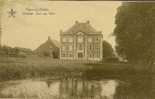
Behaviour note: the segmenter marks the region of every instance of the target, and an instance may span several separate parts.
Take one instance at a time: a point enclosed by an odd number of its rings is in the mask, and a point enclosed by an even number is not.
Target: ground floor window
[[[83,58],[83,53],[79,52],[81,53],[78,53],[78,58]]]

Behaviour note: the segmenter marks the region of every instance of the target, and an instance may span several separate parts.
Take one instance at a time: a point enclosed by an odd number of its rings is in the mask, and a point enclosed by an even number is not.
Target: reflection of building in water
[[[75,23],[69,30],[65,31],[61,31],[60,34],[61,47],[60,52],[60,58],[63,59],[81,60],[101,60],[102,58],[102,33],[100,31],[96,31],[90,24],[88,20],[86,23],[81,23],[77,21]]]
[[[62,81],[56,80],[46,81],[21,81],[23,82],[16,84],[18,85],[13,85],[0,90],[0,95],[4,96],[4,98],[8,98],[10,95],[12,99],[13,98],[27,98],[46,99],[113,99],[115,92],[116,94],[115,90],[117,86],[117,82],[113,80],[103,81],[95,81],[93,80],[91,81],[73,78],[68,78],[70,79],[60,80]]]
[[[68,80],[63,80],[60,85],[60,95],[61,99],[68,99],[72,98],[70,99],[77,98],[81,99],[85,98],[83,99],[87,98],[98,99],[101,97],[101,86],[99,82],[93,81],[78,80],[72,79],[66,79]]]

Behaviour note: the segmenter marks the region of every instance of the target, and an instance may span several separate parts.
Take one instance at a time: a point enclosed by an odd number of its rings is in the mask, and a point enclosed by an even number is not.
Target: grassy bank
[[[56,61],[49,58],[41,58],[35,57],[23,58],[19,58],[1,57],[0,60],[0,81],[11,80],[23,79],[30,78],[55,77],[59,77],[57,76],[64,78],[64,77],[66,74],[70,76],[78,76],[81,72],[85,77],[92,78],[100,77],[115,78],[124,78],[132,76],[138,76],[140,77],[142,75],[151,75],[148,72],[131,68],[132,66],[127,64],[115,63],[109,63],[91,64],[72,64],[74,63],[58,64],[54,62]]]
[[[52,59],[48,58],[28,57],[30,58],[19,58],[1,57],[0,60],[0,79],[1,81],[6,80],[13,80],[20,79],[31,78],[35,78],[51,76],[63,75],[64,72],[80,72],[84,70],[85,70],[85,66],[83,64],[79,65],[69,64],[55,64]]]

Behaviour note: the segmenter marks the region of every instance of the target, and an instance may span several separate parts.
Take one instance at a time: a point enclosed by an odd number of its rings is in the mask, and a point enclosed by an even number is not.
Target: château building
[[[74,25],[69,29],[66,31],[60,31],[60,40],[61,44],[60,53],[60,59],[80,60],[102,60],[102,41],[103,37],[101,31],[97,31],[91,26],[89,21],[83,23],[76,21]]]

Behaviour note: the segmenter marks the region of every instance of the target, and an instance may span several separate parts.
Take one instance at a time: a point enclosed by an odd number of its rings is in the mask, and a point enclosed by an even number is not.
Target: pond
[[[0,97],[5,98],[19,98],[48,99],[154,99],[151,95],[151,90],[149,86],[147,81],[140,79],[140,81],[132,82],[124,81],[113,79],[104,79],[92,80],[77,78],[67,78],[69,79],[50,80],[51,79],[45,80],[27,80],[15,81],[11,81],[3,83],[0,84],[1,88],[0,93]]]

